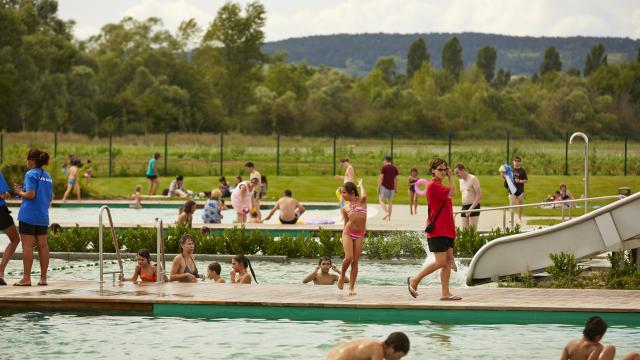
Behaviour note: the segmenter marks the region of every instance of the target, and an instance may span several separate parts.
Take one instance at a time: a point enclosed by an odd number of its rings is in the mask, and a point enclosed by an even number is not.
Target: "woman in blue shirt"
[[[148,195],[155,195],[156,192],[159,186],[158,171],[157,165],[157,161],[160,157],[160,153],[155,152],[148,163],[146,175],[149,181]]]
[[[0,264],[0,285],[7,285],[4,279],[4,272],[8,263],[20,242],[20,238],[14,223],[11,213],[6,204],[5,200],[11,197],[7,183],[2,173],[0,171],[0,229],[9,237],[10,242],[5,249]]]
[[[53,195],[53,185],[51,177],[42,167],[49,164],[49,154],[37,149],[31,149],[27,156],[27,165],[29,169],[25,175],[23,187],[16,185],[14,193],[23,198],[18,216],[20,233],[22,242],[24,273],[23,278],[14,286],[31,286],[31,270],[33,263],[33,246],[37,241],[40,261],[40,280],[37,285],[47,286],[47,274],[49,259],[49,251],[47,241],[47,230],[49,223],[49,216],[48,211]]]

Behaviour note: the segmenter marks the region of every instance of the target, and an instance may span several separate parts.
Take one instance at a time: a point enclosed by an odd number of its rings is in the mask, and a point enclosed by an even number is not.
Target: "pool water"
[[[405,285],[406,277],[418,272],[420,265],[414,264],[388,264],[365,261],[360,263],[357,285],[378,285],[382,286],[395,285]],[[274,284],[294,284],[301,283],[304,276],[315,269],[317,262],[294,261],[283,264],[260,261],[254,261],[252,265],[259,283]],[[48,278],[52,280],[99,280],[98,261],[75,261],[71,262],[57,259],[50,259]],[[462,264],[458,264],[458,272],[452,272],[450,284],[454,287],[461,287],[465,286],[467,267]],[[6,272],[9,279],[16,279],[22,276],[22,262],[14,260],[9,262]],[[434,273],[424,279],[420,286],[424,287],[440,287],[439,275]],[[132,259],[124,261],[125,276],[130,277],[135,270],[136,262]],[[200,273],[206,273],[209,262],[201,261],[195,261]],[[230,264],[222,263],[222,275],[226,280],[231,269]],[[114,260],[105,263],[105,271],[117,270],[117,265]],[[33,271],[39,271],[39,262],[34,260]],[[168,259],[166,266],[169,271],[172,259]],[[112,275],[107,275],[104,280],[110,280]],[[38,275],[33,274],[32,279],[36,280]],[[427,261],[433,261],[429,257]],[[341,264],[337,263],[338,269]]]
[[[144,208],[140,209],[124,208],[118,208],[111,211],[114,224],[151,224],[155,223],[155,218],[161,218],[165,224],[174,224],[178,216],[179,209],[182,205],[176,204],[175,208]],[[49,209],[50,223],[62,223],[67,224],[71,221],[78,223],[93,223],[97,224],[99,211],[97,208],[75,207],[54,207]],[[338,208],[328,209],[308,210],[302,215],[301,220],[306,221],[322,222],[342,224],[342,217]],[[233,224],[236,218],[234,209],[229,209],[222,212],[223,216],[222,223],[227,224]],[[202,217],[204,209],[197,209],[193,216],[193,225],[203,225]],[[379,209],[373,206],[369,206],[368,218],[373,218],[377,216]],[[264,224],[280,224],[278,218],[278,212],[269,220]],[[261,212],[263,218],[267,216],[270,211],[262,209]],[[12,208],[13,213],[17,216],[18,208]],[[105,215],[104,222],[108,221]]]
[[[582,326],[554,324],[530,325],[454,325],[426,322],[418,324],[368,324],[337,321],[302,321],[246,319],[203,319],[157,318],[141,316],[97,316],[31,312],[22,314],[0,313],[3,336],[1,357],[9,359],[24,358],[27,353],[29,358],[66,359],[245,359],[321,359],[332,346],[356,338],[384,339],[390,332],[403,331],[410,337],[411,349],[406,359],[546,359],[559,358],[566,341],[581,336]],[[610,327],[602,342],[616,344],[619,355],[640,349],[640,328],[624,327]]]

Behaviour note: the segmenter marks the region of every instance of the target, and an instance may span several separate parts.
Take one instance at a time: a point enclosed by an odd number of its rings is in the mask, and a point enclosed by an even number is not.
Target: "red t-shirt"
[[[380,172],[383,176],[382,182],[382,186],[389,190],[395,190],[395,179],[399,173],[397,168],[393,164],[389,164],[382,167]]]
[[[455,224],[453,215],[452,200],[448,195],[449,195],[450,188],[444,185],[439,181],[433,178],[428,184],[426,193],[429,209],[427,224],[429,223],[429,219],[433,219],[440,208],[444,204],[443,208],[435,221],[435,227],[433,233],[427,234],[427,238],[440,237],[456,238],[456,233]]]

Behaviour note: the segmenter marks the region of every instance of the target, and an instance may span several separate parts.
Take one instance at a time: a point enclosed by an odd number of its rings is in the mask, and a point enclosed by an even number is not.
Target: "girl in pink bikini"
[[[366,233],[367,204],[366,193],[361,178],[357,184],[361,192],[359,195],[357,186],[352,182],[348,182],[344,183],[340,190],[343,199],[349,203],[341,209],[341,211],[345,224],[342,235],[342,240],[345,256],[343,261],[340,275],[337,284],[338,288],[342,290],[344,283],[347,269],[351,267],[349,278],[349,295],[356,295],[355,286],[358,270],[358,263],[362,250],[363,240]]]

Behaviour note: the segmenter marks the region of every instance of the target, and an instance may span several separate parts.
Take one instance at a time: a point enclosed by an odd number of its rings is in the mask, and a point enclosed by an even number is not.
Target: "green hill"
[[[406,54],[411,43],[420,37],[425,39],[432,63],[437,67],[441,67],[441,49],[450,38],[457,36],[463,48],[463,60],[466,67],[475,63],[477,50],[486,45],[494,46],[498,50],[497,68],[505,68],[511,70],[512,74],[532,74],[538,71],[546,47],[553,45],[559,50],[564,70],[574,67],[583,70],[586,56],[593,45],[600,42],[605,45],[610,63],[618,63],[634,59],[640,46],[640,41],[627,38],[595,37],[523,37],[476,33],[436,33],[414,34],[343,34],[294,38],[266,43],[263,47],[264,53],[287,52],[289,61],[295,62],[304,61],[311,65],[317,66],[324,65],[337,68],[342,68],[354,74],[362,74],[368,72],[380,56],[398,56],[398,70],[403,72],[406,67]]]

